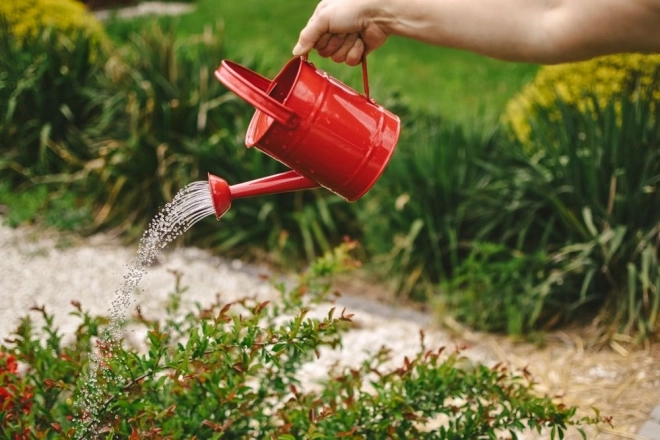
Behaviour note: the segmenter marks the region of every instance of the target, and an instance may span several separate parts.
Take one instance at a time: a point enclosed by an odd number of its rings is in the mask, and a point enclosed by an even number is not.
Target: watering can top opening
[[[332,113],[332,108],[321,108],[320,104],[342,92],[347,93],[359,98],[353,101],[354,106],[371,106],[380,110],[385,110],[370,98],[366,57],[362,63],[363,95],[347,86],[316,67],[304,56],[292,57],[272,81],[257,73],[233,61],[224,60],[214,74],[218,80],[257,109],[246,134],[246,147],[252,147],[258,144],[267,133],[273,124],[292,130],[298,129],[302,119],[307,119],[311,112],[318,109],[327,116]]]
[[[227,191],[216,179],[217,194],[226,194],[218,198],[220,205],[216,212],[224,212],[229,206],[226,201],[244,194],[256,195],[298,190],[322,186],[350,201],[356,200],[366,193],[380,176],[394,151],[400,132],[400,119],[370,99],[366,63],[362,65],[365,94],[359,93],[317,68],[304,57],[293,57],[272,81],[232,61],[224,60],[215,73],[216,78],[240,97],[254,106],[256,110],[245,137],[247,147],[255,147],[290,168],[292,172],[260,179],[258,185],[248,185],[250,191],[238,191],[237,184]]]
[[[318,91],[323,87],[322,83],[327,80],[334,80],[338,86],[343,84],[331,78],[328,74],[317,68],[308,60],[307,56],[303,55],[291,59],[281,70],[273,81],[233,61],[223,60],[215,73],[217,79],[238,95],[258,108],[262,105],[268,107],[262,111],[273,114],[273,118],[279,123],[292,129],[296,129],[298,121],[295,113],[286,107],[287,100],[297,85],[306,80],[311,92]],[[361,63],[365,99],[375,104],[370,97],[366,56]],[[311,68],[318,73],[318,77],[304,80],[300,78],[304,68]],[[264,91],[271,99],[264,100]]]

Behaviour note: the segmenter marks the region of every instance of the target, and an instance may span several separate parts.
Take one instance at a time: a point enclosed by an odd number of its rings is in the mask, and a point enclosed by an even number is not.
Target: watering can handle
[[[368,70],[367,66],[366,55],[364,55],[361,61],[363,81],[364,94],[368,100],[371,100],[370,96],[370,92],[368,78]],[[305,61],[308,61],[308,54],[301,55]]]
[[[276,121],[290,129],[295,129],[300,121],[296,113],[268,95],[267,91],[272,81],[232,61],[223,60],[220,67],[216,70],[215,75],[217,79],[246,101],[275,119]]]
[[[362,59],[361,63],[362,69],[363,81],[364,93],[368,100],[370,100],[370,93],[368,79],[367,67],[366,54]]]

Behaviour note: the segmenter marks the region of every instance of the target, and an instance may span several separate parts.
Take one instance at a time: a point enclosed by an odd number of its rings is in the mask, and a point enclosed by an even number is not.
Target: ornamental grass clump
[[[331,368],[322,383],[303,383],[299,374],[303,365],[342,345],[342,337],[353,326],[354,315],[339,307],[317,308],[334,297],[330,287],[333,274],[356,266],[349,254],[356,244],[348,242],[316,261],[291,289],[278,284],[281,297],[269,303],[247,298],[225,303],[221,299],[186,314],[180,309],[185,293],[177,273],[176,289],[159,317],[138,313],[131,324],[134,334],[146,334],[142,347],[98,346],[96,342],[108,324],[104,318],[91,316],[74,302],[71,318],[80,322],[70,344],[53,324],[52,316],[42,308],[34,308],[45,324],[38,330],[33,319],[25,317],[16,332],[0,346],[0,365],[9,365],[0,376],[0,390],[8,390],[12,400],[2,400],[0,435],[4,438],[98,438],[163,439],[198,438],[254,439],[417,438],[437,439],[514,437],[525,429],[547,432],[550,438],[561,438],[567,430],[601,422],[598,416],[584,417],[576,415],[577,409],[538,394],[529,371],[514,372],[503,366],[474,365],[460,351],[426,346],[422,333],[418,353],[401,360],[385,347],[377,348],[359,365]],[[98,370],[89,375],[89,354],[92,349],[99,355]],[[82,391],[96,400],[97,405],[79,405]],[[15,390],[21,390],[21,402]]]
[[[214,77],[214,72],[227,55],[221,30],[209,25],[202,34],[183,38],[178,36],[175,26],[154,23],[129,33],[128,41],[118,47],[107,65],[108,87],[117,93],[108,101],[104,120],[114,121],[107,129],[108,140],[103,142],[96,165],[88,169],[91,191],[103,204],[96,217],[98,228],[118,227],[136,236],[149,219],[180,189],[191,181],[207,179],[207,173],[211,172],[234,184],[278,173],[286,168],[265,154],[244,147],[244,135],[254,108],[230,91]],[[352,232],[347,228],[341,228],[340,222],[349,222],[344,200],[324,190],[247,199],[237,203],[223,217],[221,228],[213,218],[201,222],[191,231],[190,240],[201,246],[211,248],[226,255],[246,255],[250,248],[268,249],[270,257],[281,263],[297,261],[306,256],[309,261],[341,242],[343,235]],[[248,67],[259,72],[258,60],[244,63]]]
[[[9,222],[13,224],[48,217],[68,228],[91,223],[89,213],[72,221],[60,222],[46,211],[56,211],[66,198],[64,212],[79,212],[89,209],[91,204],[85,196],[85,172],[94,162],[98,153],[98,138],[90,127],[95,126],[102,120],[103,108],[112,95],[102,85],[104,54],[108,48],[102,28],[80,3],[72,0],[52,1],[17,0],[0,2],[0,116],[0,199],[0,203],[10,206]]]
[[[14,34],[10,25],[0,11],[0,115],[0,154],[0,176],[14,185],[41,180],[60,181],[71,181],[76,171],[83,169],[86,163],[94,159],[96,152],[89,138],[88,128],[101,118],[104,100],[109,98],[99,81],[104,65],[93,54],[100,49],[81,29],[72,29],[68,34],[51,27],[44,27],[36,34],[22,35]]]
[[[599,330],[597,340],[607,340],[618,334],[630,342],[656,338],[660,333],[660,263],[660,56],[630,55],[597,59],[585,63],[541,69],[538,78],[513,101],[507,116],[513,124],[514,142],[503,153],[500,164],[488,164],[489,182],[481,191],[473,193],[468,201],[472,219],[481,225],[480,240],[502,244],[512,254],[527,256],[542,254],[547,256],[547,263],[530,274],[534,285],[519,294],[535,298],[534,314],[523,318],[530,324],[546,328],[568,320],[593,320]],[[525,109],[523,113],[511,113],[512,108]],[[487,309],[494,313],[504,313],[503,309]]]
[[[445,121],[433,114],[408,112],[409,125],[402,133],[400,145],[379,182],[362,201],[354,204],[364,232],[363,241],[366,249],[373,257],[371,268],[394,284],[394,288],[399,295],[419,300],[429,299],[434,293],[438,282],[448,280],[465,254],[465,243],[473,236],[475,225],[466,220],[465,202],[467,190],[481,187],[485,173],[478,163],[491,161],[496,155],[499,135],[491,130],[477,131]]]

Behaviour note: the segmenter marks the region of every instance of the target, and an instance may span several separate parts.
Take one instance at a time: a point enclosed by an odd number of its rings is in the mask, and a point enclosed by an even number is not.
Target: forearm
[[[379,19],[388,34],[411,38],[433,44],[472,51],[493,57],[508,60],[550,63],[582,59],[617,51],[639,51],[660,52],[660,2],[650,0],[454,0],[381,0],[383,15]]]

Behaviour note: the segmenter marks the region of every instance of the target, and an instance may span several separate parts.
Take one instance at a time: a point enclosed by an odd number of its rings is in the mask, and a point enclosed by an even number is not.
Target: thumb
[[[299,40],[294,47],[292,52],[294,56],[298,56],[303,55],[311,51],[313,45],[305,44],[303,43]]]
[[[313,48],[322,35],[328,32],[328,26],[317,19],[312,18],[300,33],[298,41],[293,50],[293,55],[297,56],[309,53]]]

